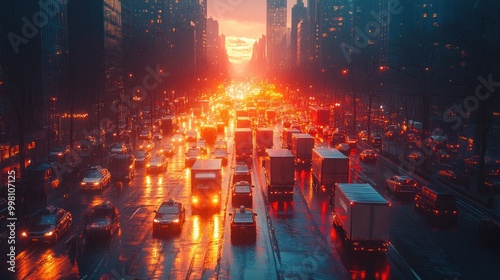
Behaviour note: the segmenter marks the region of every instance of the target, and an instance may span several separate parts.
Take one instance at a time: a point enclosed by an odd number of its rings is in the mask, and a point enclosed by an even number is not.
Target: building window
[[[433,16],[433,18],[436,18],[437,17],[437,13],[434,13]]]
[[[423,16],[423,18],[427,18],[427,13],[424,13]]]

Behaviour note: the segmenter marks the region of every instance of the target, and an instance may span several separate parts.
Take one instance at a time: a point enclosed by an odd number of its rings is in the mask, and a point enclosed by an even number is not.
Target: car
[[[394,195],[399,195],[406,194],[413,195],[418,192],[418,186],[417,182],[408,176],[399,176],[395,175],[397,176],[391,176],[386,179],[386,187],[394,193]]]
[[[171,143],[166,143],[165,145],[161,146],[159,152],[166,156],[170,156],[176,153],[176,147]]]
[[[336,145],[335,148],[342,153],[347,156],[350,154],[351,150],[351,149],[348,144],[344,143],[340,143]]]
[[[371,140],[371,144],[375,147],[381,147],[382,145],[382,137],[378,135],[374,135],[376,136],[372,136]]]
[[[21,232],[21,239],[29,243],[45,243],[56,244],[60,239],[60,237],[69,232],[72,222],[72,214],[62,208],[52,206],[48,206],[35,216],[33,222],[29,225],[27,229]]]
[[[63,162],[65,158],[70,152],[70,150],[66,148],[60,147],[55,147],[49,152],[48,161],[51,162],[56,162],[63,163]]]
[[[446,151],[449,153],[458,153],[460,148],[460,145],[458,143],[446,142],[445,147]]]
[[[186,135],[186,130],[185,128],[181,126],[182,127],[178,127],[175,133],[183,135]]]
[[[127,147],[124,143],[120,142],[113,144],[111,147],[110,153],[113,154],[126,154],[128,151]]]
[[[138,147],[138,149],[142,150],[151,151],[154,149],[154,145],[155,146],[153,141],[149,140],[144,140],[146,141],[141,142]]]
[[[420,193],[417,193],[414,198],[414,205],[415,209],[422,211],[432,222],[440,222],[441,225],[445,222],[449,222],[453,225],[455,225],[457,221],[457,216],[458,212],[456,208],[456,199],[454,195],[450,193],[443,191],[437,191],[432,189],[428,187],[423,187]]]
[[[253,204],[253,190],[254,186],[251,186],[249,182],[245,181],[238,181],[240,182],[236,182],[232,188],[232,203],[233,207],[240,207],[241,205],[245,205],[245,207],[249,207],[252,208]]]
[[[437,161],[444,163],[448,162],[450,158],[450,155],[444,150],[440,149],[435,151],[435,156]]]
[[[83,179],[80,184],[80,187],[84,190],[101,190],[105,187],[106,187],[110,186],[111,178],[111,174],[108,170],[108,169],[100,167],[101,166],[95,166],[90,169]]]
[[[368,162],[370,161],[375,162],[377,161],[378,155],[375,151],[370,149],[367,149],[360,152],[359,158],[361,161]]]
[[[197,139],[197,131],[195,130],[190,130],[186,132],[186,141],[191,142],[195,142]]]
[[[112,174],[113,180],[118,180],[122,181],[124,180],[131,181],[135,174],[136,159],[133,155],[125,154],[115,154],[110,156],[108,166],[108,171]]]
[[[185,167],[190,167],[195,163],[197,159],[200,159],[202,155],[200,149],[196,148],[189,148],[185,155]]]
[[[153,135],[153,139],[156,141],[161,141],[163,137],[162,136],[160,132],[155,132]]]
[[[335,132],[334,134],[333,132],[332,138],[330,144],[331,147],[335,147],[337,145],[341,143],[345,143],[346,138],[345,134],[337,132]]]
[[[222,163],[223,166],[227,166],[228,160],[228,153],[226,149],[218,148],[214,150],[213,154],[213,158],[217,159],[221,159]]]
[[[495,193],[500,193],[500,178],[496,177],[489,177],[487,178],[486,178],[482,187],[482,191],[492,194]]]
[[[207,152],[207,147],[206,140],[202,139],[200,139],[196,141],[196,147],[199,148],[202,154],[206,154]]]
[[[141,166],[141,165],[144,166],[148,163],[151,158],[151,154],[147,151],[143,150],[137,150],[135,154],[136,161],[136,165]]]
[[[120,213],[117,207],[108,201],[107,201],[95,206],[86,214],[85,219],[85,223],[84,232],[87,240],[97,240],[110,239],[116,233],[117,233],[120,226]]]
[[[214,149],[222,149],[227,150],[227,141],[222,139],[219,139],[215,141],[214,145]]]
[[[168,166],[168,162],[167,157],[161,154],[156,154],[156,155],[152,157],[148,163],[146,165],[147,171],[148,173],[159,172],[165,172]]]
[[[234,210],[234,212],[229,214],[231,216],[230,227],[231,232],[230,237],[231,243],[235,244],[246,243],[255,243],[257,238],[257,234],[256,227],[257,224],[256,219],[257,214],[253,212],[251,208],[246,208],[242,204],[240,207]]]
[[[179,134],[177,133],[173,135],[171,139],[171,143],[175,145],[183,144],[184,142],[184,138],[182,134]]]
[[[358,135],[358,139],[362,141],[367,141],[368,139],[368,132],[365,130],[363,130],[359,132]]]
[[[233,178],[233,182],[246,181],[250,183],[251,185],[252,181],[251,171],[247,164],[243,162],[237,162],[234,168]]]
[[[438,178],[442,179],[447,180],[452,183],[459,185],[468,186],[470,185],[470,177],[468,174],[461,172],[457,172],[453,170],[448,169],[438,170]]]
[[[395,138],[395,133],[392,131],[386,131],[384,134],[384,138],[387,140],[391,140]]]
[[[351,148],[355,148],[357,147],[358,137],[355,135],[348,135],[346,138],[346,142]]]
[[[142,130],[138,138],[141,140],[151,140],[152,138],[152,134],[150,130]]]
[[[422,163],[422,162],[428,157],[424,155],[424,153],[419,150],[414,150],[409,153],[408,158],[410,162],[415,164],[417,165]]]
[[[171,198],[167,201],[162,202],[158,209],[154,211],[156,213],[154,217],[153,224],[153,235],[154,237],[158,236],[162,233],[167,233],[173,231],[179,233],[181,232],[183,224],[185,220],[185,209],[184,205],[180,202]]]

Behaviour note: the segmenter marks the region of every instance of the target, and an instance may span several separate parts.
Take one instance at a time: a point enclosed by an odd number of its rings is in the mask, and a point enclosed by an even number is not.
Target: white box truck
[[[309,134],[305,133],[292,133],[292,146],[291,151],[295,158],[295,162],[297,166],[309,166],[311,163],[312,155],[312,151],[314,147],[315,138]]]
[[[335,185],[334,210],[333,225],[339,229],[343,230],[347,247],[351,251],[376,252],[386,252],[389,245],[390,217],[390,208],[391,204],[384,198],[369,184],[352,184],[340,183]]]
[[[313,186],[316,191],[324,193],[333,193],[334,189],[335,183],[348,183],[349,177],[349,158],[336,149],[328,148],[316,148],[312,150],[312,159],[311,170],[313,181]]]
[[[295,183],[294,155],[287,149],[266,149],[267,155],[268,155],[263,162],[263,166],[265,167],[266,192],[268,200],[272,200],[276,199],[283,200],[293,200],[293,195]]]

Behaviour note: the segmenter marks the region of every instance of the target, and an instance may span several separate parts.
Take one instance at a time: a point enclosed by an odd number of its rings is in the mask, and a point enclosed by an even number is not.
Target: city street
[[[60,206],[74,214],[73,225],[69,234],[54,246],[42,244],[27,245],[20,248],[17,259],[18,279],[109,279],[127,276],[137,279],[311,279],[435,279],[474,278],[491,279],[496,273],[495,264],[500,261],[498,251],[479,245],[477,231],[479,219],[488,216],[486,212],[473,206],[467,198],[457,198],[459,214],[458,225],[454,228],[436,228],[430,225],[423,216],[414,209],[411,201],[394,198],[385,188],[385,178],[395,173],[397,169],[395,165],[381,158],[376,164],[360,162],[355,154],[351,154],[350,168],[352,181],[370,183],[380,193],[392,202],[391,215],[391,245],[387,255],[366,256],[349,254],[345,251],[341,234],[332,227],[332,211],[328,204],[328,197],[315,192],[311,185],[311,175],[309,171],[296,171],[297,184],[292,202],[274,202],[268,204],[262,191],[263,173],[259,158],[254,157],[252,170],[255,192],[253,209],[257,214],[257,241],[255,245],[232,245],[229,239],[230,230],[228,213],[232,210],[229,193],[231,181],[231,164],[223,169],[222,211],[217,215],[191,215],[189,204],[190,196],[189,169],[184,168],[183,155],[187,145],[179,145],[176,154],[169,159],[168,171],[159,175],[146,174],[144,168],[137,168],[135,179],[119,193],[114,186],[99,192],[84,192],[75,187],[66,199],[53,194],[51,203]],[[85,249],[72,268],[67,252],[67,243],[70,238],[83,230],[83,214],[92,206],[108,200],[117,206],[121,214],[120,231],[107,244],[85,244]],[[162,238],[152,238],[152,224],[154,212],[160,203],[171,197],[175,198],[187,205],[188,213],[181,234]],[[275,133],[275,144],[280,143],[279,137]],[[227,137],[228,143],[232,143],[232,137]]]

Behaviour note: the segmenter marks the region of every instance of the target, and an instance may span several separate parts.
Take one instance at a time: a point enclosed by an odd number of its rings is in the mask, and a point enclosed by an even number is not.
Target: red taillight
[[[434,210],[434,214],[437,214],[435,215],[439,214],[439,211],[438,210]]]
[[[454,209],[453,214],[457,214],[457,211],[455,210]]]

